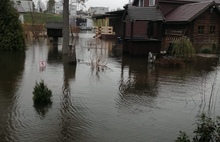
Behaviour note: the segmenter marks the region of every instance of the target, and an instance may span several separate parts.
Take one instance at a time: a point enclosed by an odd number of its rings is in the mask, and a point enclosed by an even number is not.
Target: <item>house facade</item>
[[[55,13],[58,14],[62,14],[63,12],[63,3],[61,2],[56,2],[54,8]],[[69,4],[69,14],[72,16],[76,16],[77,14],[77,6],[74,4]]]
[[[148,55],[149,51],[155,53],[159,55],[162,42],[162,37],[164,32],[163,28],[163,24],[165,20],[164,16],[160,10],[157,5],[157,0],[134,0],[132,4],[131,5],[127,5],[125,6],[124,23],[124,33],[123,52],[128,54],[132,56],[144,56]]]
[[[11,0],[14,1],[15,4],[17,5],[21,5],[26,12],[27,12],[33,11],[33,0]]]
[[[97,15],[106,14],[104,13],[109,12],[109,8],[107,7],[90,7],[88,10],[88,14],[89,12],[90,16]]]
[[[106,39],[112,38],[110,39],[116,39],[118,37],[122,37],[123,35],[123,20],[124,10],[117,10],[119,11],[106,12],[105,14],[99,15],[93,15],[92,17],[95,22],[96,29],[96,33],[95,37],[98,37]]]
[[[219,6],[218,2],[213,1],[201,0],[161,0],[134,0],[132,4],[125,7],[124,28],[124,42],[123,51],[135,56],[144,55],[144,56],[151,52],[158,54],[162,50],[167,50],[170,44],[179,38],[184,36],[189,38],[195,47],[196,51],[198,51],[204,46],[208,44],[213,44],[220,45],[220,17]]]
[[[182,5],[176,8],[165,16],[166,20],[165,29],[166,29],[164,37],[164,41],[163,48],[167,48],[167,42],[171,42],[170,39],[175,38],[173,37],[178,38],[178,36],[185,36],[189,38],[193,44],[196,50],[198,51],[203,47],[211,44],[215,44],[218,45],[220,41],[220,13],[218,8],[218,4],[217,4],[213,1],[203,1],[205,2],[191,3]]]

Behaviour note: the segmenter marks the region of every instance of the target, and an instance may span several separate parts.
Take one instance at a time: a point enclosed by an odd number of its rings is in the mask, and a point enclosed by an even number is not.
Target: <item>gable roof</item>
[[[45,28],[50,29],[63,29],[63,22],[49,22],[51,21],[47,22],[46,21]]]
[[[155,7],[141,7],[129,6],[127,10],[128,16],[127,14],[126,20],[130,20],[137,21],[163,21],[164,19],[164,18],[160,10]]]
[[[193,20],[202,13],[208,9],[211,5],[215,4],[215,2],[213,1],[204,1],[206,2],[202,2],[187,4],[183,5],[176,8],[166,15],[165,18],[167,22],[189,22]]]

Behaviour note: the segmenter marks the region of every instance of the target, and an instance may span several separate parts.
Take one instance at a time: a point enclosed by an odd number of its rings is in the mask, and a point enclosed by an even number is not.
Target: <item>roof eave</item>
[[[216,4],[213,0],[212,2],[200,11],[188,20],[189,22],[193,21],[193,20],[204,12],[212,5],[216,5]]]

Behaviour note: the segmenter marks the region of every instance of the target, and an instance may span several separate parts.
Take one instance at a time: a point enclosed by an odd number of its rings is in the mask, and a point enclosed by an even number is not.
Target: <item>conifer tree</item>
[[[23,31],[21,23],[19,19],[19,14],[17,10],[13,7],[13,2],[12,2],[9,0],[0,0],[0,51],[13,51],[24,50],[25,48],[25,43]]]

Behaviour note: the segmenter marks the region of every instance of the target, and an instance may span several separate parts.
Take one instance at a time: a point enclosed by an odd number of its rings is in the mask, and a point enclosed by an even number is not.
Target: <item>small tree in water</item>
[[[48,89],[48,88],[45,84],[43,80],[39,83],[37,81],[36,84],[34,88],[33,95],[34,95],[33,98],[35,104],[47,104],[51,103],[52,91]]]
[[[172,52],[171,50],[172,55],[177,56],[175,57],[180,58],[186,60],[191,59],[195,54],[195,50],[192,44],[189,39],[186,38],[186,37],[182,37],[180,38],[173,43],[172,48]]]
[[[17,11],[13,6],[13,2],[12,2],[9,0],[0,0],[0,51],[11,51],[24,50],[25,48],[25,43],[23,31],[21,23],[19,20],[19,15]]]
[[[215,121],[212,119],[208,117],[204,114],[202,114],[199,118],[197,123],[197,127],[194,131],[195,136],[193,137],[192,141],[189,138],[185,132],[180,132],[180,134],[176,141],[175,142],[220,142],[220,117],[217,117]]]

